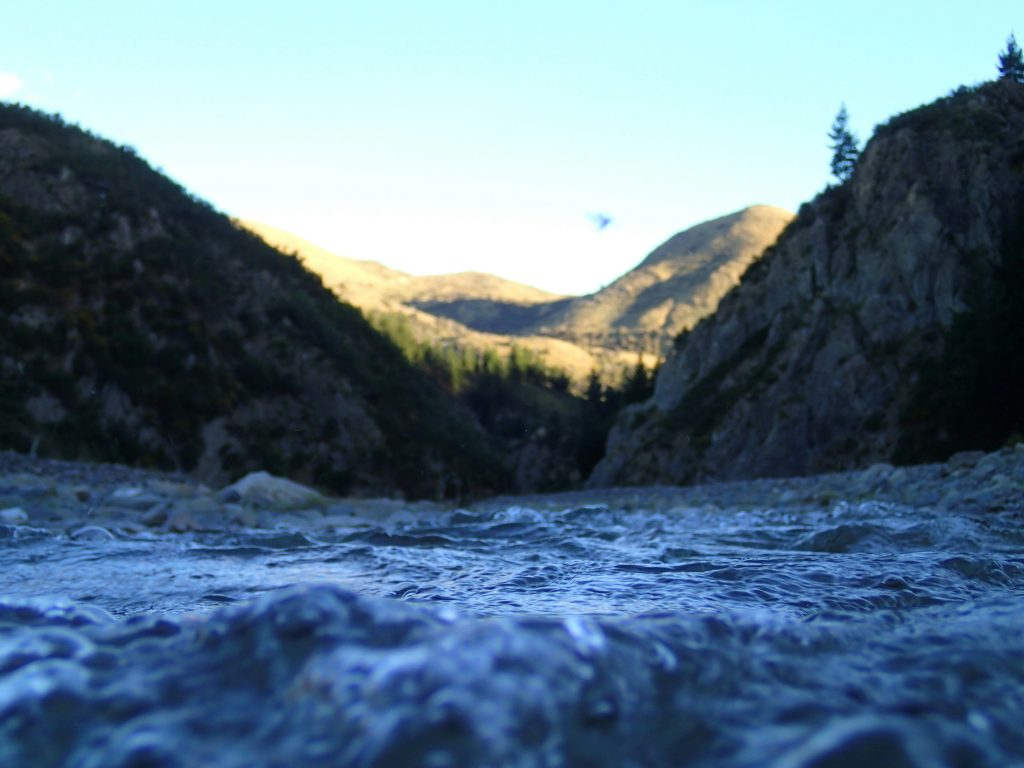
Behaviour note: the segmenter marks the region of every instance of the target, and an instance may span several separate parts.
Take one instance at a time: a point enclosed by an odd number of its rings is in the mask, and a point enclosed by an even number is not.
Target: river
[[[30,519],[0,526],[0,763],[5,766],[670,766],[828,767],[853,766],[1024,766],[1024,524],[1019,504],[915,504],[819,492],[759,497],[754,485],[738,496],[720,485],[674,497],[670,491],[606,492],[496,501],[463,508],[398,509],[385,515],[335,516],[314,526],[283,516],[277,525],[180,532],[102,524],[34,525]]]

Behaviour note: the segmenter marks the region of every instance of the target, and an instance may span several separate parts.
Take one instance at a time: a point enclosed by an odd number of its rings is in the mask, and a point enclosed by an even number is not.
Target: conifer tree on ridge
[[[844,102],[839,110],[828,136],[830,140],[830,147],[833,151],[833,156],[831,162],[831,172],[842,184],[851,178],[859,156],[858,142],[856,137],[850,130],[848,126],[848,115]]]
[[[1010,80],[1019,84],[1024,84],[1024,56],[1012,33],[1007,41],[1006,50],[999,55],[998,64],[998,70],[1000,79]]]

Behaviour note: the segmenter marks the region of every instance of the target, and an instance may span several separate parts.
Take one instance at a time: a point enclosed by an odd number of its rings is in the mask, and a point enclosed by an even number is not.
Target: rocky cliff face
[[[420,496],[491,492],[509,487],[473,416],[414,368],[351,307],[338,302],[313,274],[187,194],[132,153],[58,121],[23,108],[3,106],[0,115],[0,446],[58,457],[102,460],[193,471],[207,482],[220,483],[254,469],[264,469],[342,493],[403,493]]]
[[[622,413],[609,439],[607,455],[589,479],[592,486],[797,475],[898,459],[933,458],[935,446],[952,446],[949,392],[956,383],[940,371],[955,345],[964,345],[963,327],[985,327],[976,320],[998,304],[1004,335],[1019,337],[1020,317],[1007,315],[1006,294],[997,301],[978,287],[1020,278],[1017,231],[1024,209],[1024,88],[1001,81],[968,90],[896,118],[880,128],[865,149],[851,183],[827,191],[805,206],[771,249],[750,268],[713,314],[680,339],[661,371],[652,400]],[[1019,393],[1007,394],[1007,418],[1020,418]],[[928,413],[919,404],[943,401],[945,413]],[[965,368],[977,367],[978,351],[967,351]],[[1016,356],[1010,339],[995,339]],[[987,409],[996,420],[1001,406]],[[1019,376],[1015,362],[1007,375]]]

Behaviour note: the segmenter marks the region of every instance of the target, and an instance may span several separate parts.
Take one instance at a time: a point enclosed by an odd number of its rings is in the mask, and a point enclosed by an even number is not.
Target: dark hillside
[[[193,471],[210,482],[222,482],[252,469],[264,469],[345,493],[401,492],[417,496],[471,494],[506,489],[507,483],[472,416],[406,360],[351,307],[340,302],[294,259],[277,252],[155,171],[132,152],[24,107],[2,106],[0,118],[0,447],[70,458],[103,460]]]
[[[851,180],[806,204],[778,241],[723,300],[715,313],[681,338],[661,370],[652,400],[621,415],[612,433],[605,458],[590,480],[592,484],[671,482],[807,474],[879,463],[940,460],[961,449],[994,449],[1024,432],[1024,86],[1005,80],[959,91],[934,103],[899,116],[880,127],[863,152]]]

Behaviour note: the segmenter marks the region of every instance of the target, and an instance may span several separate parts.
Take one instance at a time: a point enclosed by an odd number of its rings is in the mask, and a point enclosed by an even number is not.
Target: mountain
[[[912,462],[942,458],[957,450],[996,447],[1024,431],[1024,158],[1024,87],[1002,81],[968,89],[893,119],[878,128],[862,154],[851,181],[828,190],[803,207],[778,240],[719,304],[717,311],[681,337],[659,373],[651,400],[620,413],[604,457],[589,479],[592,486],[809,474],[885,461]]]
[[[418,341],[442,347],[456,347],[480,351],[494,351],[506,358],[514,347],[528,351],[550,368],[564,371],[581,390],[590,371],[598,371],[605,381],[618,383],[624,371],[636,364],[636,350],[584,347],[569,340],[545,335],[489,332],[488,327],[509,325],[508,318],[517,314],[535,319],[537,310],[546,313],[566,302],[566,298],[486,273],[466,272],[446,275],[416,276],[389,268],[376,262],[358,260],[335,254],[296,235],[264,223],[246,220],[238,223],[275,247],[293,254],[342,300],[359,307],[370,316],[396,314],[404,316]],[[432,309],[458,306],[464,310],[459,316],[470,324]],[[656,360],[648,355],[647,364],[653,366]]]
[[[416,276],[389,268],[376,262],[349,258],[331,252],[287,231],[259,222],[246,220],[239,223],[279,250],[297,255],[308,269],[321,276],[324,284],[350,303],[370,309],[393,308],[393,304],[414,304],[434,301],[477,300],[526,305],[557,301],[561,296],[485,273],[465,272],[446,275]]]
[[[598,370],[606,381],[617,381],[642,350],[651,364],[670,349],[673,338],[715,310],[721,297],[739,281],[741,273],[770,246],[793,216],[783,209],[758,205],[695,226],[673,236],[630,271],[596,293],[578,297],[558,296],[490,275],[474,273],[417,277],[376,264],[335,255],[294,235],[261,223],[247,221],[241,223],[276,247],[295,254],[341,298],[369,312],[401,313],[409,316],[422,339],[442,344],[459,344],[479,349],[509,349],[514,345],[528,349],[552,367],[563,369],[580,385],[591,370]]]
[[[655,352],[667,352],[674,338],[714,311],[722,297],[736,284],[747,267],[770,246],[793,217],[788,211],[768,206],[753,206],[732,214],[697,225],[678,234],[656,249],[636,267],[593,295],[576,299],[564,305],[535,326],[534,332],[598,346],[640,348]]]
[[[153,170],[132,152],[27,108],[0,105],[0,419],[0,447],[68,458],[103,460],[192,471],[207,482],[220,483],[259,468],[343,493],[403,493],[415,496],[445,496],[507,490],[509,479],[471,413],[415,368],[352,307],[341,302],[295,259],[276,251]]]
[[[546,336],[564,339],[588,348],[620,349],[665,354],[676,336],[715,310],[721,297],[737,284],[744,271],[775,239],[792,218],[792,213],[768,206],[754,206],[695,226],[673,236],[629,272],[594,294],[546,302],[516,303],[469,297],[440,298],[416,301],[414,306],[434,314],[450,318],[478,330],[508,334]]]
[[[487,274],[473,273],[417,277],[370,262],[340,257],[283,230],[255,222],[238,222],[271,244],[295,255],[308,268],[316,272],[339,297],[361,307],[375,327],[384,332],[417,366],[434,378],[474,414],[517,493],[578,489],[600,457],[615,414],[625,404],[647,397],[652,386],[648,371],[658,362],[648,354],[639,367],[636,352],[582,347],[565,340],[541,336],[512,336],[475,331],[455,321],[417,308],[416,302],[444,301],[477,301],[483,307],[515,306],[522,309],[559,300],[551,294]]]

